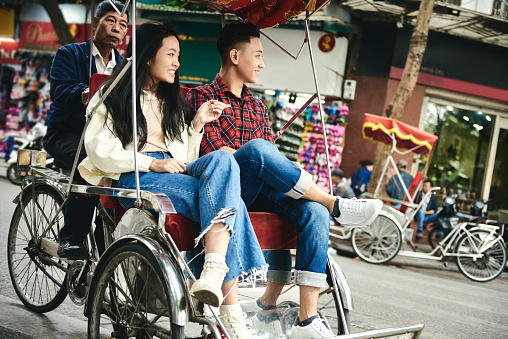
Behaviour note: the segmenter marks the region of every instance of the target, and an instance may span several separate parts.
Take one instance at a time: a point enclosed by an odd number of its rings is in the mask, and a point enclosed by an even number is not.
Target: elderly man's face
[[[95,41],[96,45],[105,46],[110,48],[114,48],[122,41],[126,34],[128,29],[128,18],[126,14],[122,17],[116,11],[106,12],[106,14],[100,18],[94,17],[96,29],[95,36]]]

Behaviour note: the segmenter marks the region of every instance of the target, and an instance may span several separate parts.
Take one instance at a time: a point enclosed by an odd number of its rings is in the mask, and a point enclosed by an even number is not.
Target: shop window
[[[425,117],[424,128],[427,132],[440,136],[430,161],[431,161],[428,174],[429,179],[433,181],[434,185],[444,188],[442,194],[457,194],[465,200],[461,207],[462,212],[469,212],[469,204],[481,194],[492,130],[495,116],[479,111],[473,111],[434,103],[430,101],[427,106],[427,112]]]

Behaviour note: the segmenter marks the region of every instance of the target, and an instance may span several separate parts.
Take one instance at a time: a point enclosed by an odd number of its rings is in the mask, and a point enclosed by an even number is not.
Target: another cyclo
[[[85,305],[84,313],[89,318],[88,331],[90,338],[108,337],[115,338],[185,338],[185,325],[192,323],[203,325],[202,337],[230,337],[227,331],[220,332],[216,324],[221,322],[212,307],[205,311],[190,298],[186,275],[195,280],[181,252],[195,249],[194,240],[199,233],[200,227],[177,213],[167,195],[145,191],[116,188],[71,184],[69,178],[73,177],[77,164],[77,157],[70,175],[45,168],[45,153],[36,151],[20,152],[18,170],[24,180],[20,194],[13,200],[17,205],[11,222],[8,239],[8,264],[12,282],[17,295],[26,307],[39,314],[51,311],[61,304],[67,295],[76,305]],[[417,337],[423,328],[423,324],[407,327],[350,334],[349,314],[353,308],[352,297],[346,277],[330,255],[327,264],[327,286],[322,288],[319,297],[318,310],[335,334],[350,338],[376,338],[411,333]],[[57,252],[60,230],[63,224],[62,208],[71,196],[94,195],[102,197],[95,218],[96,227],[103,227],[105,251],[101,253],[93,231],[88,236],[88,256],[81,260],[71,260],[58,257]],[[250,217],[262,249],[296,249],[296,230],[273,213],[249,213]],[[282,295],[283,300],[278,306],[285,336],[289,333],[298,313],[298,292],[289,285]],[[246,299],[256,298],[260,294],[251,278],[246,276],[240,288],[240,295]],[[123,210],[116,199],[120,197],[136,199],[135,208]],[[134,18],[131,25],[136,26],[135,13],[136,1],[132,1]],[[92,79],[90,88],[92,93],[99,85]],[[116,84],[114,81],[104,94],[105,98]],[[305,43],[309,42],[309,27],[307,23]],[[203,1],[217,8],[220,2]],[[330,1],[318,1],[320,9]],[[295,5],[303,11],[302,3],[295,1]],[[317,97],[319,101],[319,89],[316,82]],[[306,22],[312,13],[307,12]]]
[[[353,249],[358,256],[364,261],[377,264],[387,263],[397,255],[433,260],[442,260],[446,258],[455,258],[459,270],[468,278],[474,281],[485,282],[496,278],[503,272],[507,259],[505,243],[503,239],[504,227],[486,224],[479,218],[463,215],[464,222],[460,222],[428,253],[418,252],[412,241],[413,230],[408,227],[418,211],[433,192],[440,191],[440,187],[433,187],[417,202],[417,195],[422,186],[424,175],[427,171],[430,163],[428,158],[423,172],[417,172],[410,186],[406,187],[393,158],[393,153],[423,155],[430,158],[438,137],[394,119],[364,113],[363,132],[364,138],[389,145],[392,149],[384,165],[381,177],[376,187],[375,193],[371,196],[385,201],[383,208],[378,216],[371,225],[360,229],[353,229],[350,236]],[[392,199],[382,195],[382,186],[389,165],[392,166],[403,192],[403,200]],[[400,250],[404,242],[409,244],[412,250]],[[389,203],[401,204],[399,209],[392,207]]]

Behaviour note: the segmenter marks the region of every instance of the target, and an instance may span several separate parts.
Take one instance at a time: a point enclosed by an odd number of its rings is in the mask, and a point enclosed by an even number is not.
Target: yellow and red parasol
[[[426,157],[428,157],[438,139],[438,137],[422,130],[394,119],[365,113],[364,115],[362,132],[365,139],[384,143],[388,145],[392,145],[395,139],[395,147],[400,150],[409,150],[415,154],[422,154]]]

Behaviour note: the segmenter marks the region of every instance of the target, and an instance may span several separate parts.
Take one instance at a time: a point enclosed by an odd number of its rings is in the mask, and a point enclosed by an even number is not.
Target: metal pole
[[[320,116],[323,132],[324,141],[325,147],[325,151],[327,166],[329,183],[330,193],[331,195],[333,191],[331,176],[331,173],[329,159],[329,154],[327,140],[326,129],[324,120],[323,109],[321,102],[320,92],[319,87],[313,54],[311,45],[310,36],[310,31],[308,21],[306,18],[305,22],[306,40],[307,38],[309,50],[314,79],[316,90],[319,108]]]
[[[136,0],[132,0],[132,13],[133,11],[132,20],[132,64],[133,62],[132,69],[132,119],[134,155],[135,178],[136,186],[136,199],[135,206],[138,208],[142,206],[141,196],[140,192],[139,173],[137,158],[138,148],[137,125],[137,103],[136,80],[137,72],[136,68],[137,64],[136,57],[136,12]]]
[[[91,33],[90,37],[91,41],[90,48],[90,54],[89,73],[89,89],[91,85],[92,67],[92,63],[94,59],[93,55],[94,35],[93,37],[94,29],[94,23],[95,7],[95,0],[92,0],[90,14],[91,12]]]

